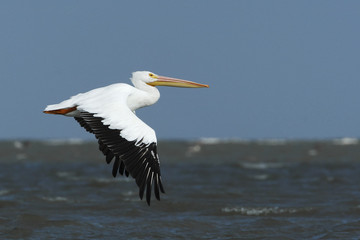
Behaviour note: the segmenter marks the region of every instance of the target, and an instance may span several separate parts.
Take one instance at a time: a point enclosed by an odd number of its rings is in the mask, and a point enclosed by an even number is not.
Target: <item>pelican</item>
[[[135,180],[139,188],[139,196],[142,200],[146,189],[146,200],[148,205],[150,205],[152,185],[154,188],[155,197],[160,201],[160,192],[165,193],[161,178],[160,169],[160,163],[157,151],[157,142],[155,131],[135,115],[135,110],[155,103],[160,99],[160,94],[156,86],[169,86],[174,87],[197,88],[210,87],[207,85],[185,80],[161,76],[148,71],[137,71],[132,74],[131,81],[135,87],[122,83],[118,83],[92,90],[85,93],[81,93],[57,104],[48,105],[43,112],[49,114],[58,114],[73,117],[87,131],[94,134],[98,140],[99,150],[105,155],[108,165],[114,159],[112,171],[113,177],[116,177],[117,173],[127,176],[131,175]]]

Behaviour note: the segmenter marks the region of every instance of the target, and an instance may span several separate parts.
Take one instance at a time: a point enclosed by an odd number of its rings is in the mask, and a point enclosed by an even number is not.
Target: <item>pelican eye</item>
[[[149,75],[151,78],[155,78],[155,74],[149,73]]]

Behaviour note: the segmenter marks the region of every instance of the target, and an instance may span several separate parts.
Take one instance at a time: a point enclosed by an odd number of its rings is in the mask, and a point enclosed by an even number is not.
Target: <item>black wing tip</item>
[[[128,141],[120,136],[121,129],[111,129],[103,123],[101,117],[95,117],[93,113],[85,112],[82,111],[80,117],[75,118],[88,132],[93,133],[98,140],[99,145],[99,149],[106,157],[106,161],[109,165],[114,158],[112,173],[113,177],[116,177],[118,173],[127,177],[130,175],[134,177],[139,188],[139,196],[142,201],[146,189],[146,201],[148,206],[150,206],[152,191],[152,187],[154,184],[154,194],[156,199],[160,201],[160,192],[165,193],[161,180],[160,173],[159,159],[158,159],[156,142],[146,144],[141,141],[139,146],[138,141]],[[141,161],[132,162],[139,157]],[[146,161],[146,165],[142,164]]]
[[[106,160],[107,164],[110,164],[113,158],[114,158],[114,154],[110,152],[109,151],[106,155]]]
[[[154,186],[154,191],[155,197],[159,202],[160,200],[160,191],[163,193],[165,193],[161,180],[160,176],[157,174],[156,173],[154,177],[153,175],[153,179],[148,179],[144,181],[144,178],[140,184],[139,189],[139,196],[141,200],[144,198],[145,191],[146,189],[146,200],[148,207],[149,205],[150,207],[152,186]]]
[[[114,162],[113,165],[112,173],[113,177],[116,177],[118,171],[120,166],[120,161],[119,157],[116,157]]]

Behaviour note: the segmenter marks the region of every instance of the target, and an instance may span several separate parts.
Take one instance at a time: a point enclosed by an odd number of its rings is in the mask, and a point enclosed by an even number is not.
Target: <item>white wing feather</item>
[[[155,131],[135,115],[132,110],[128,107],[127,102],[128,97],[132,94],[136,94],[137,89],[122,83],[114,84],[104,87],[95,89],[85,93],[81,93],[70,98],[58,104],[50,105],[46,107],[45,111],[74,107],[76,106],[78,111],[84,111],[95,114],[94,116],[103,118],[103,124],[108,125],[110,129],[116,129],[121,130],[120,136],[129,141],[135,141],[138,143],[143,142],[141,143],[149,144],[156,141]],[[77,112],[68,114],[68,116],[76,116]]]

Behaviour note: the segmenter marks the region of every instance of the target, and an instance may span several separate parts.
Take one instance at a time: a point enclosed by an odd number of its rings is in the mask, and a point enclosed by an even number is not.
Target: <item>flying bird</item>
[[[156,86],[169,86],[176,87],[197,88],[210,87],[207,85],[179,79],[161,76],[148,71],[137,71],[132,74],[131,80],[134,86],[122,83],[118,83],[92,90],[85,93],[81,93],[57,104],[48,105],[43,112],[49,114],[58,114],[70,117],[74,117],[79,124],[98,139],[99,149],[106,157],[106,161],[109,165],[114,158],[112,173],[115,178],[117,173],[128,176],[131,175],[135,180],[139,188],[139,194],[141,200],[146,192],[146,200],[148,205],[150,205],[152,186],[154,186],[155,197],[160,201],[160,192],[165,193],[161,178],[159,157],[157,151],[157,141],[155,131],[135,115],[135,110],[155,103],[160,99],[160,94]]]

